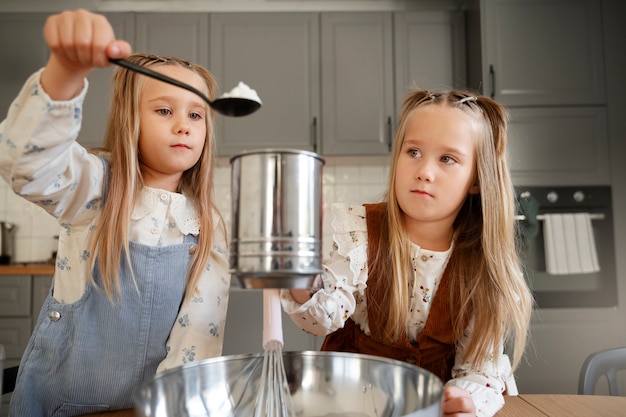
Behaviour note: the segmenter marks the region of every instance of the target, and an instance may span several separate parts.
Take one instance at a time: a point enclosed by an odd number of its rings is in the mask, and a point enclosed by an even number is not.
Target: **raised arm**
[[[72,11],[67,11],[50,16],[47,20],[43,30],[44,38],[51,52],[50,57],[41,78],[41,83],[44,89],[51,99],[58,101],[68,100],[76,96],[82,89],[85,77],[96,67],[104,67],[110,65],[108,58],[122,58],[128,56],[131,52],[131,47],[128,42],[115,39],[115,35],[112,27],[106,18],[102,15],[92,13],[83,9]]]

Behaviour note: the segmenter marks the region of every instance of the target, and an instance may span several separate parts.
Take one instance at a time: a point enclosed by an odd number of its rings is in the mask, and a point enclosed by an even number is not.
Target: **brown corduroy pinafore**
[[[371,336],[367,336],[351,318],[346,321],[344,327],[330,334],[325,338],[321,350],[359,353],[379,356],[408,362],[421,367],[435,374],[445,382],[451,378],[451,370],[454,363],[455,349],[452,326],[453,320],[450,304],[449,281],[447,270],[444,273],[434,298],[425,326],[418,336],[417,343],[411,345],[405,333],[400,341],[392,342],[383,337],[383,330],[387,314],[380,314],[380,298],[387,283],[392,278],[389,274],[390,265],[368,265],[369,271],[366,292],[368,318]],[[386,204],[366,204],[366,217],[368,236],[368,259],[374,259],[374,248],[389,241],[385,217]]]

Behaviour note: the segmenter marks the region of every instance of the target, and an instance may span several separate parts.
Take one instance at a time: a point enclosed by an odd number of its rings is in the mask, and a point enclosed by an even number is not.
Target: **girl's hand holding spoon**
[[[104,16],[95,14],[85,10],[80,9],[73,11],[68,11],[48,17],[43,30],[44,38],[51,52],[50,57],[41,78],[42,85],[47,94],[54,100],[68,100],[74,97],[82,90],[85,77],[96,67],[104,67],[111,65],[108,58],[125,58],[132,52],[131,44],[123,40],[116,40],[113,28]]]

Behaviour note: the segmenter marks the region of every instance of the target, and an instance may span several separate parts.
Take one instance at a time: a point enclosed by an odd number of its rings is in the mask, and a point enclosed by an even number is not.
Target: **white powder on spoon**
[[[262,103],[260,98],[256,91],[243,82],[240,81],[237,86],[234,87],[231,91],[223,93],[219,98],[242,98],[252,100],[257,102]]]

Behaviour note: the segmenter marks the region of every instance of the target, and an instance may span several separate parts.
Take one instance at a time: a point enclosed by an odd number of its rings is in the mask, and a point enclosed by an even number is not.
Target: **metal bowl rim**
[[[283,351],[283,356],[323,357],[340,357],[354,359],[366,360],[370,362],[378,362],[415,371],[429,375],[439,380],[443,384],[440,378],[433,373],[416,365],[394,359],[373,355],[348,352],[324,351],[318,351],[308,350],[306,351]],[[168,375],[183,372],[187,369],[199,367],[209,364],[215,363],[235,361],[246,359],[263,358],[264,352],[257,352],[255,353],[249,353],[221,356],[206,359],[185,364],[178,367],[167,370],[157,375],[149,381],[141,385],[141,388],[149,385],[154,381],[167,377]]]

